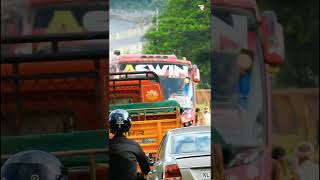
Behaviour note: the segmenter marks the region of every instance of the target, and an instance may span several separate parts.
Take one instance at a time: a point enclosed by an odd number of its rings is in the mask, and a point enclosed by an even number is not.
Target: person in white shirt
[[[206,124],[207,125],[211,125],[211,112],[210,112],[208,107],[206,107],[208,106],[204,107],[204,116]]]

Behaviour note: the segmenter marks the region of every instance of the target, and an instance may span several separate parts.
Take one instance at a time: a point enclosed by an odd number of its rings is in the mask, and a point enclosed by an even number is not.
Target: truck
[[[142,72],[131,72],[109,73],[109,105],[110,111],[117,109],[124,109],[128,111],[132,120],[132,125],[127,135],[128,139],[133,139],[141,145],[144,151],[149,158],[151,163],[153,162],[163,136],[168,130],[181,127],[181,114],[182,110],[179,103],[174,100],[165,100],[163,94],[160,81],[158,75],[152,71],[146,71]],[[113,138],[113,134],[109,134],[109,138]]]
[[[107,27],[97,27],[100,23],[96,23],[98,17],[106,19],[108,7],[106,1],[88,1],[84,0],[74,1],[33,0],[27,2],[21,12],[9,13],[7,18],[4,22],[5,30],[1,35],[1,46],[5,47],[1,52],[1,165],[15,153],[26,150],[35,149],[46,151],[58,157],[67,170],[69,179],[108,179],[108,125],[107,121],[108,105],[107,87],[108,61],[108,34]]]
[[[1,37],[1,45],[40,42],[50,42],[54,44],[58,42],[57,47],[52,46],[53,53],[10,54],[1,54],[1,124],[1,160],[2,164],[12,155],[18,152],[35,149],[51,153],[58,157],[66,168],[70,179],[86,179],[107,178],[108,164],[108,130],[108,125],[106,119],[108,111],[106,89],[107,60],[108,56],[104,51],[85,51],[81,53],[67,52],[60,52],[59,42],[64,41],[95,39],[108,39],[108,32],[93,32],[82,34],[82,33],[39,35],[30,35],[11,37]]]
[[[181,106],[183,110],[181,120],[182,126],[186,126],[195,125],[196,117],[196,86],[200,79],[200,75],[199,70],[197,66],[193,64],[185,58],[181,60],[174,55],[163,55],[141,54],[124,54],[116,59],[113,63],[113,67],[112,71],[117,72],[137,72],[152,71],[156,73],[159,77],[164,97],[167,100],[176,100]]]
[[[271,92],[272,88],[271,84],[271,80],[275,73],[284,62],[284,49],[283,30],[274,11],[259,11],[258,7],[255,0],[211,0],[212,26],[212,40],[211,42],[213,51],[211,67],[212,87],[211,95],[212,99],[211,105],[213,110],[213,126],[223,137],[227,145],[222,147],[224,163],[224,174],[228,180],[258,179],[269,180],[271,177],[272,124],[272,118],[271,114],[272,106]]]

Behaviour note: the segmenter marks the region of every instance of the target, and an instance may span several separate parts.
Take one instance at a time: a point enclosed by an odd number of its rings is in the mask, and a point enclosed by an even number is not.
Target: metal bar
[[[108,149],[104,148],[102,149],[94,149],[78,150],[66,151],[56,152],[52,152],[50,153],[58,157],[73,156],[86,155],[95,154],[99,154],[108,153],[109,151]]]
[[[113,85],[112,86],[113,91],[111,92],[115,92],[115,85],[114,87],[115,81],[112,81]],[[115,100],[116,96],[114,94],[112,101],[113,99],[113,103],[115,103]],[[109,90],[108,92],[110,93]]]
[[[95,60],[94,63],[95,68],[95,72],[97,75],[95,81],[95,90],[96,106],[96,115],[97,119],[101,124],[100,123],[101,127],[100,125],[101,129],[103,126],[101,111],[100,106],[101,108],[101,102],[102,98],[101,100],[100,85],[100,78],[99,74],[100,70],[100,64],[99,60]]]
[[[51,154],[57,157],[75,156],[82,156],[86,155],[99,154],[108,153],[109,151],[109,149],[105,148],[101,149],[92,149],[80,150],[64,151],[55,152],[51,152]],[[1,155],[1,160],[5,160],[11,157],[13,155]]]
[[[165,107],[160,107],[150,108],[136,109],[129,109],[126,111],[135,111],[150,110],[159,110],[162,109],[160,110],[167,109],[176,108],[176,106],[173,106],[169,107],[171,106],[167,106]],[[176,113],[175,111],[174,113]]]
[[[107,59],[104,63],[104,61],[98,61],[101,62],[100,75],[99,73],[100,83],[101,102],[101,108],[100,106],[101,112],[101,120],[103,125],[101,126],[105,129],[109,129],[108,122],[109,101],[109,97],[107,93],[108,93],[109,89],[109,84],[108,79],[105,78],[105,75],[109,73],[109,67],[108,69],[109,63]]]
[[[95,31],[97,32],[73,33],[62,33],[52,34],[32,35],[12,36],[7,36],[1,37],[1,44],[10,44],[27,43],[42,42],[61,41],[73,41],[80,40],[109,39],[109,31]]]
[[[81,174],[85,172],[90,172],[89,167],[83,167],[79,168],[79,167],[74,168],[70,167],[72,168],[68,168],[68,174],[71,175]],[[103,164],[103,168],[104,166],[107,170],[109,167],[109,165],[107,164]],[[99,164],[99,166],[102,166],[102,164]]]
[[[16,134],[19,135],[20,133],[20,121],[22,112],[22,105],[20,93],[19,88],[19,84],[20,84],[18,79],[15,79],[13,83],[14,84],[15,100],[16,109],[15,120]],[[13,72],[17,77],[19,73],[19,69],[18,64],[14,64],[13,67]]]
[[[79,72],[61,73],[51,73],[27,75],[20,75],[16,76],[16,75],[3,76],[2,75],[1,80],[6,81],[10,81],[15,80],[13,81],[20,80],[31,80],[50,79],[64,79],[68,77],[71,78],[86,77],[93,78],[97,76],[97,73],[92,71],[88,72]]]
[[[117,91],[108,92],[111,94],[118,94],[120,93],[118,92],[122,92],[120,94],[128,93],[137,93],[137,90],[121,90]],[[130,97],[129,95],[128,97]]]
[[[2,55],[1,53],[1,64],[9,64],[22,63],[43,62],[69,61],[74,60],[75,61],[93,59],[97,59],[104,60],[108,58],[108,53],[104,50],[100,49],[102,50],[89,51],[69,52],[56,53],[32,54],[9,55]],[[108,49],[108,47],[105,48]]]
[[[146,79],[149,80],[156,80],[154,81],[159,82],[159,77],[155,72],[151,71],[144,71],[140,72],[126,72],[110,73],[109,75],[109,79],[112,80],[119,80],[115,78],[112,78],[112,76],[121,75],[125,75],[125,79],[131,80],[134,79],[127,76],[129,75],[139,75],[143,74],[146,76],[144,77],[136,77],[134,78],[138,78],[142,80]],[[153,76],[148,76],[151,74]],[[120,77],[119,79],[121,79]]]
[[[143,78],[145,79],[139,78],[132,78],[128,79],[118,79],[115,81],[128,81],[131,80],[129,81],[136,80],[155,80],[152,78]]]
[[[90,160],[89,165],[90,169],[89,167],[90,171],[90,179],[92,180],[96,180],[96,156],[94,155],[90,155]]]
[[[58,47],[58,41],[52,41],[52,52],[57,53],[59,48]]]
[[[142,102],[142,89],[140,88],[142,88],[141,84],[141,80],[139,80],[139,102]]]
[[[109,87],[127,87],[134,86],[135,87],[140,85],[138,84],[126,84],[122,85],[109,85]]]
[[[125,75],[128,74],[126,75],[135,74],[151,74],[155,76],[158,76],[155,72],[151,71],[139,71],[135,72],[117,72],[109,73],[110,77],[112,75]]]
[[[154,78],[150,77],[131,77],[129,78],[124,78],[114,79],[110,79],[110,81],[116,81],[114,82],[119,81],[124,81],[139,80],[156,80]]]

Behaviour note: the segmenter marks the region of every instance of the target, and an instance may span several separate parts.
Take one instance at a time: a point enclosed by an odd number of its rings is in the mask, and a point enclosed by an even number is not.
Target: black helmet
[[[128,132],[131,126],[131,119],[128,112],[125,110],[120,109],[116,109],[111,112],[109,116],[109,124],[111,132],[112,133],[118,132],[119,133]]]
[[[1,180],[67,180],[67,174],[63,166],[59,160],[54,156],[48,153],[42,151],[36,150],[29,150],[27,151],[19,152],[8,159],[4,164],[1,169]]]

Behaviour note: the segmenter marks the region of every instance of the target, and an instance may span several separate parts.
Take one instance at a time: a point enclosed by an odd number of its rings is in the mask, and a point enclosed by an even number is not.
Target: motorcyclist
[[[67,180],[67,173],[65,169],[59,160],[54,156],[46,152],[41,151],[37,150],[29,150],[27,151],[19,152],[10,157],[4,164],[1,169],[1,180]]]
[[[125,110],[120,109],[116,109],[111,112],[109,116],[109,122],[110,132],[115,135],[110,141],[109,148],[110,146],[110,176],[112,180],[138,180],[137,167],[137,163],[139,163],[140,168],[143,174],[147,175],[150,170],[150,168],[148,160],[140,145],[136,142],[125,137],[125,135],[129,130],[131,126],[131,119],[128,112]]]

